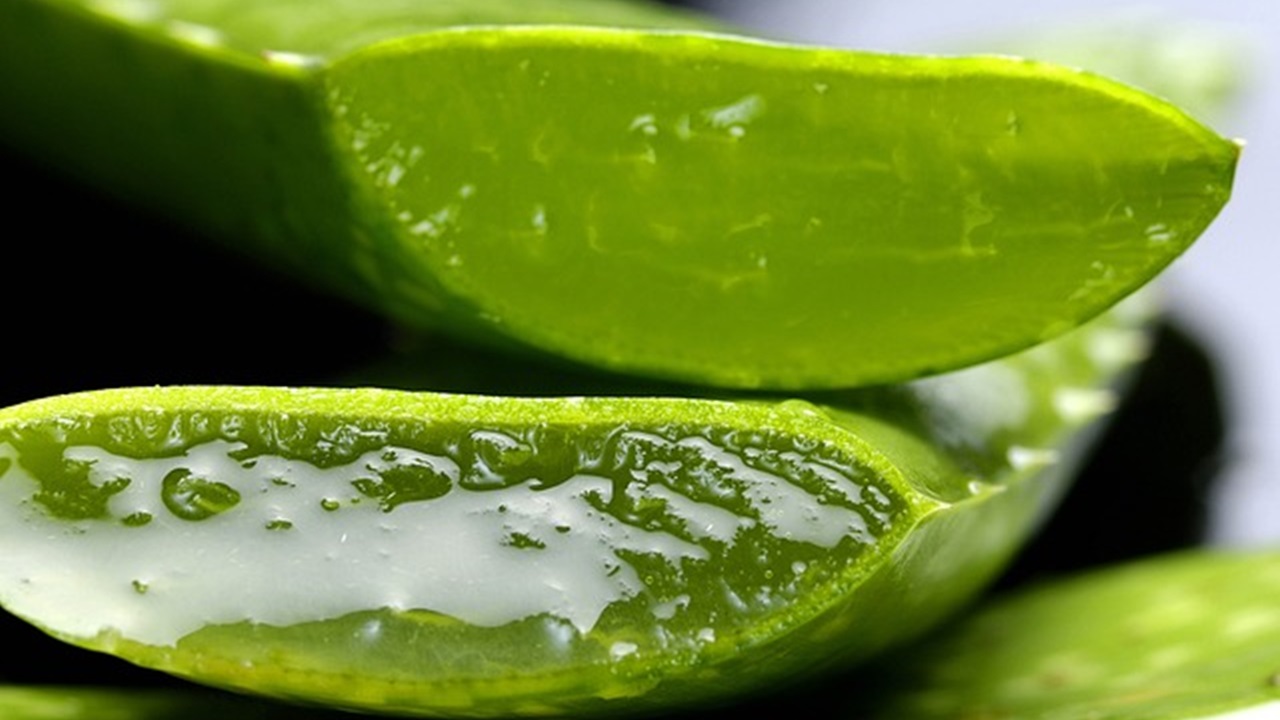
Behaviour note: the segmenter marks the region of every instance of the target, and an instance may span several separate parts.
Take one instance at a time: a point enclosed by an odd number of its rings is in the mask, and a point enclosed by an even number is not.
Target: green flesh
[[[849,717],[903,720],[1016,720],[1181,720],[1185,719],[1260,720],[1275,717],[1280,705],[1280,613],[1273,600],[1280,587],[1280,555],[1270,551],[1250,554],[1195,553],[1145,561],[1035,588],[996,603],[918,648],[885,662],[887,680],[878,684],[882,704],[873,708],[867,703],[850,710]]]
[[[98,2],[13,0],[0,7],[0,105],[24,110],[0,115],[0,137],[120,192],[401,318],[494,344],[533,349],[630,373],[736,387],[839,387],[907,378],[1000,356],[1058,334],[1093,316],[1156,274],[1200,234],[1227,199],[1238,149],[1164,102],[1086,73],[1006,58],[938,59],[792,47],[690,30],[700,21],[648,7],[589,2],[517,3],[293,2]],[[562,23],[572,18],[584,24],[679,27],[664,31],[493,23]]]
[[[350,715],[272,705],[231,695],[189,690],[130,690],[115,688],[44,686],[0,686],[0,716],[7,720],[230,720],[353,720]]]
[[[833,394],[820,401],[736,402],[673,398],[505,398],[361,389],[172,388],[107,391],[35,401],[0,413],[0,603],[59,638],[214,685],[362,710],[486,716],[613,712],[702,701],[758,688],[768,682],[857,660],[919,633],[973,594],[996,572],[1059,492],[1092,423],[1114,404],[1113,383],[1145,348],[1134,308],[1049,344],[995,363],[901,387]]]

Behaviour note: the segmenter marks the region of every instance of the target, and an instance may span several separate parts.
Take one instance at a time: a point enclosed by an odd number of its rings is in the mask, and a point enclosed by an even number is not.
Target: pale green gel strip
[[[245,444],[214,441],[161,460],[128,458],[91,447],[69,447],[64,458],[91,464],[90,481],[99,486],[118,476],[132,478],[127,488],[111,498],[110,511],[117,518],[143,513],[152,518],[146,531],[120,524],[52,519],[28,502],[40,485],[21,468],[13,445],[0,442],[0,457],[15,461],[0,488],[0,546],[12,550],[0,556],[0,576],[23,579],[4,601],[12,611],[74,636],[88,638],[110,630],[147,645],[169,646],[207,624],[230,624],[246,619],[283,627],[380,607],[401,610],[427,608],[488,628],[545,613],[565,620],[581,634],[590,631],[606,606],[640,593],[645,585],[618,551],[654,554],[673,564],[710,557],[702,545],[624,524],[586,503],[589,494],[607,501],[613,489],[608,478],[582,475],[532,495],[524,485],[480,492],[458,489],[459,467],[452,459],[388,446],[346,464],[323,469],[303,461],[264,456],[241,462],[232,457]],[[847,536],[875,542],[859,512],[835,505],[814,505],[811,496],[783,478],[745,465],[741,458],[699,436],[673,443],[649,433],[627,432],[622,442],[696,450],[731,471],[730,479],[742,482],[761,522],[773,533],[829,548]],[[253,500],[252,511],[230,510],[196,523],[174,517],[161,502],[164,477],[181,470],[217,480]],[[429,502],[407,503],[386,514],[353,488],[352,482],[409,468],[449,478],[455,489]],[[699,537],[732,547],[740,530],[757,522],[652,484],[639,491],[661,501]],[[850,503],[865,491],[839,468],[811,462]],[[505,543],[515,531],[545,544],[535,555]],[[69,574],[95,593],[70,592],[58,579]],[[465,552],[421,552],[420,548],[468,548]],[[550,633],[567,640],[569,627]]]

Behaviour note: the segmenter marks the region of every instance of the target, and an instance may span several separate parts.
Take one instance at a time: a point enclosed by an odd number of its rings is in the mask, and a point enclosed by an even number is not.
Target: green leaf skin
[[[257,255],[275,260],[396,317],[492,344],[540,351],[627,373],[733,387],[835,388],[908,378],[993,358],[1056,336],[1106,308],[1166,266],[1202,232],[1227,199],[1239,149],[1164,102],[1091,74],[1018,59],[906,57],[790,46],[689,29],[700,21],[643,6],[590,2],[309,2],[9,0],[0,7],[0,106],[0,137]]]
[[[671,397],[521,398],[394,391],[208,387],[129,389],[57,397],[0,410],[0,604],[59,638],[211,685],[352,709],[409,714],[479,716],[621,713],[714,700],[862,659],[920,633],[973,595],[1000,567],[1056,498],[1096,420],[1114,406],[1116,380],[1146,349],[1140,311],[1130,306],[1061,339],[1011,358],[903,386],[829,394],[817,401],[722,401]]]
[[[7,720],[228,720],[353,720],[351,715],[280,706],[225,694],[188,690],[127,690],[116,688],[41,686],[0,686],[0,716]]]
[[[1250,553],[1192,552],[1144,561],[1044,584],[994,603],[927,642],[885,663],[878,704],[863,703],[849,709],[847,717],[904,720],[1023,720],[1264,720],[1280,713],[1280,611],[1273,600],[1280,589],[1280,554],[1270,550]]]

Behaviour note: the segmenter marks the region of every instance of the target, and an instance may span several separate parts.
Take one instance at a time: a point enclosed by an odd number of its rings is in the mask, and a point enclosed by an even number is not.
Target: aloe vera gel
[[[287,627],[368,610],[426,608],[476,627],[497,627],[536,617],[551,655],[569,652],[573,638],[599,626],[604,612],[675,620],[689,646],[714,639],[712,618],[768,602],[773,590],[793,596],[807,566],[847,563],[894,531],[906,508],[904,500],[858,460],[832,446],[762,429],[651,423],[604,417],[600,408],[558,401],[506,409],[511,415],[543,415],[556,424],[510,428],[510,423],[428,419],[410,423],[286,417],[285,413],[192,412],[168,417],[126,417],[72,427],[36,427],[6,445],[5,547],[18,548],[12,570],[33,592],[13,609],[38,613],[69,634],[91,638],[109,628],[145,644],[167,646],[209,624],[256,623]],[[707,563],[714,549],[729,557],[743,556],[741,587],[690,585],[679,568]],[[44,576],[69,574],[120,592],[66,597]],[[272,403],[305,409],[308,393],[291,393]],[[621,639],[609,651],[622,657],[638,647]],[[555,421],[565,410],[580,414],[581,425]],[[636,416],[647,408],[633,401],[626,412]],[[61,455],[40,460],[53,446]],[[378,620],[368,628],[376,642]]]

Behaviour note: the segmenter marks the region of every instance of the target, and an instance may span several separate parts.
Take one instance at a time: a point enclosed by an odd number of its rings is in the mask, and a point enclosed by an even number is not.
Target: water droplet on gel
[[[452,487],[450,472],[456,472],[456,466],[449,468],[442,467],[438,469],[432,466],[431,461],[411,456],[402,458],[393,452],[382,456],[382,462],[388,465],[382,468],[369,467],[375,472],[375,477],[365,477],[352,481],[352,485],[365,497],[377,500],[383,512],[390,512],[403,503],[431,500],[448,494]]]
[[[169,472],[162,481],[161,497],[165,505],[173,515],[181,519],[193,521],[205,520],[233,507],[240,502],[240,494],[233,488],[223,483],[209,480],[194,475],[188,468],[178,468]]]
[[[779,403],[778,408],[790,412],[820,419],[828,419],[829,415],[824,410],[810,402],[798,399],[790,399]]]
[[[500,471],[517,468],[527,463],[534,455],[534,448],[527,443],[503,433],[492,431],[478,431],[471,434],[471,438],[475,444],[476,452],[479,457],[491,470]]]

